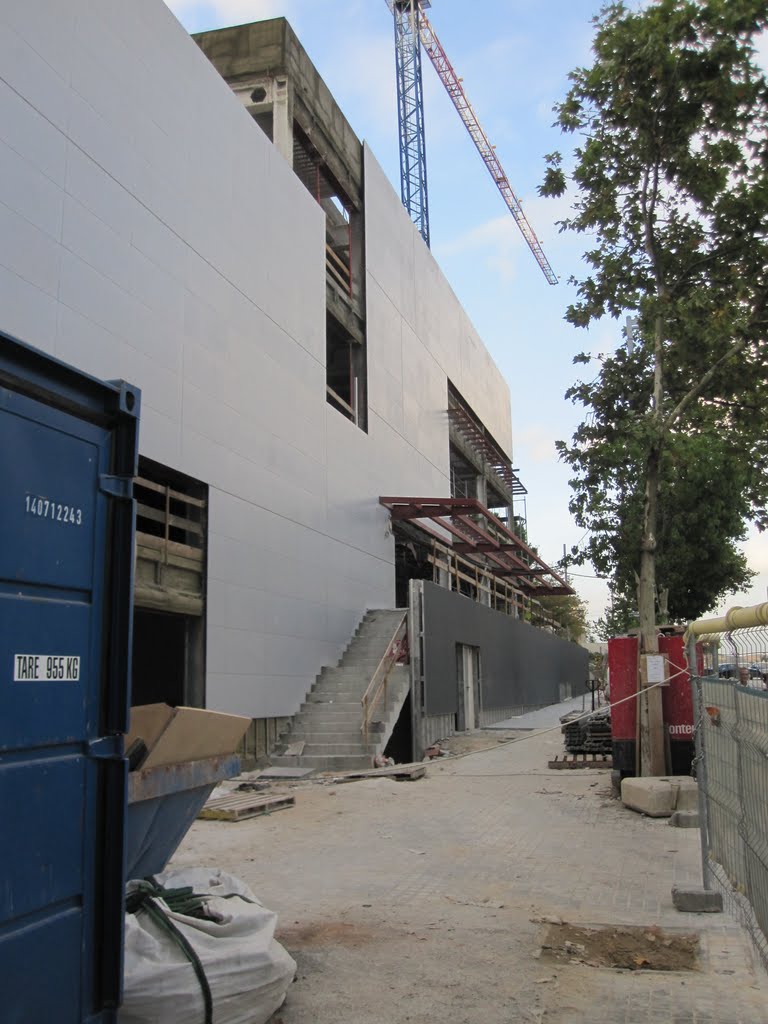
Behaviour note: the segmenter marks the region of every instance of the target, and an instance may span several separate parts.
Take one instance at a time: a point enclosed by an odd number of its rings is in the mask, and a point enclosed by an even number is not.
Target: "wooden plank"
[[[336,282],[346,293],[351,294],[351,279],[346,268],[343,276],[332,262],[326,258],[326,269],[332,280]],[[332,251],[327,250],[327,253]]]
[[[184,531],[202,535],[203,531],[200,522],[173,514],[166,515],[165,510],[158,510],[137,501],[136,510],[137,519],[148,519],[163,524],[167,523],[171,526],[184,530]]]
[[[239,821],[256,816],[260,816],[278,810],[287,808],[295,805],[295,798],[289,795],[277,796],[260,796],[256,794],[234,793],[228,796],[216,798],[207,802],[199,813],[198,818],[212,820]]]
[[[342,783],[381,777],[387,777],[412,781],[422,778],[426,773],[427,764],[421,762],[392,766],[376,769],[351,771],[335,774],[330,781],[334,783]]]
[[[192,548],[193,557],[176,553],[166,552],[154,545],[145,545],[140,541],[146,534],[137,534],[137,543],[136,547],[137,557],[155,566],[159,564],[173,566],[190,574],[200,575],[203,562],[203,554],[202,549]]]
[[[199,595],[188,595],[180,592],[151,585],[142,585],[140,580],[135,586],[134,599],[137,607],[166,611],[198,617],[202,616],[204,609],[203,597]]]
[[[326,393],[332,397],[334,401],[338,402],[353,418],[355,414],[353,407],[346,402],[330,385],[326,385]]]
[[[206,508],[206,501],[173,489],[169,489],[169,494],[171,498],[200,508]],[[166,487],[141,477],[134,477],[134,483],[137,487],[141,487],[165,495],[166,491]]]
[[[143,547],[157,549],[161,554],[167,549],[169,555],[176,555],[202,565],[203,553],[201,548],[169,540],[149,534],[137,529],[137,544]]]

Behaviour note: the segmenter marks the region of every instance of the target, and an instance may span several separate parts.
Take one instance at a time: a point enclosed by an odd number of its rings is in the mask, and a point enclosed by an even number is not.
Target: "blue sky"
[[[553,287],[546,282],[427,58],[424,62],[425,115],[432,251],[508,382],[511,390],[515,465],[529,492],[527,505],[530,536],[546,560],[553,562],[584,537],[568,514],[568,471],[557,460],[553,441],[569,438],[581,418],[580,411],[562,398],[578,372],[571,359],[579,350],[610,351],[620,340],[620,326],[613,321],[579,332],[562,320],[574,292],[566,282],[571,274],[579,275],[583,240],[559,234],[555,222],[567,212],[566,201],[540,200],[535,191],[545,172],[544,153],[570,147],[553,126],[553,104],[565,94],[570,69],[589,62],[593,17],[602,5],[594,0],[492,0],[472,5],[463,0],[434,0],[428,16],[477,113],[561,283]],[[165,0],[189,32],[282,16],[287,18],[357,134],[368,142],[399,193],[398,142],[392,19],[384,0]],[[752,533],[746,547],[751,566],[761,572],[751,592],[726,601],[726,607],[765,600],[768,581],[768,542]],[[608,594],[604,582],[589,577],[589,566],[575,569],[573,582],[593,618],[603,613]]]

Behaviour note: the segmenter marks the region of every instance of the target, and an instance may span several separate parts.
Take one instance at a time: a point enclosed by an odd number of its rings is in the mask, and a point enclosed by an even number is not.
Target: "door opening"
[[[456,644],[457,682],[458,689],[457,702],[457,712],[455,718],[455,726],[457,731],[470,731],[478,728],[480,721],[481,700],[480,695],[480,647],[462,644]]]
[[[405,763],[414,760],[413,750],[411,697],[409,693],[402,708],[391,736],[384,751],[385,756],[393,758],[396,763]]]

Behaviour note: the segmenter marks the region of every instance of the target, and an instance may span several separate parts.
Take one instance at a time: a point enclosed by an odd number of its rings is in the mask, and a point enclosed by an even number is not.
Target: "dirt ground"
[[[699,935],[668,933],[657,927],[622,927],[586,928],[558,922],[550,924],[541,948],[553,958],[564,962],[585,964],[594,967],[607,967],[616,969],[673,971],[692,970],[696,967],[699,948]]]
[[[511,1024],[518,1021],[545,1024],[764,1024],[768,1019],[768,986],[742,930],[726,916],[677,914],[671,903],[671,884],[700,882],[699,833],[633,814],[612,798],[607,771],[548,771],[546,762],[563,749],[558,733],[498,743],[504,737],[490,732],[463,738],[479,752],[434,760],[421,781],[396,782],[386,777],[334,786],[320,782],[275,786],[296,796],[295,807],[238,823],[197,821],[171,863],[222,868],[245,880],[264,904],[279,913],[277,937],[298,963],[298,974],[272,1024]],[[666,970],[651,970],[658,943],[673,939],[660,955]],[[616,954],[620,968],[603,966]]]

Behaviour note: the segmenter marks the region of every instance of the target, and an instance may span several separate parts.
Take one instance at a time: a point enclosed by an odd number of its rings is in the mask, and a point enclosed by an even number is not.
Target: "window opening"
[[[353,221],[358,215],[351,202],[325,165],[321,157],[298,123],[294,122],[294,171],[325,212],[326,216],[326,279],[348,297],[352,299],[354,288],[353,259]]]
[[[527,490],[521,482],[508,457],[454,385],[448,381],[448,411],[452,488],[452,497],[477,497],[506,527],[525,537]],[[466,482],[471,472],[475,474],[474,489]]]
[[[454,444],[450,444],[449,450],[451,477],[451,497],[477,498],[477,479],[480,471],[466,460],[458,450]]]
[[[207,519],[207,485],[142,457],[134,486],[137,507],[133,658],[133,704],[162,702],[203,706],[205,689],[205,638]]]
[[[328,314],[326,320],[326,401],[363,430],[367,429],[364,368],[364,351],[334,316]]]

